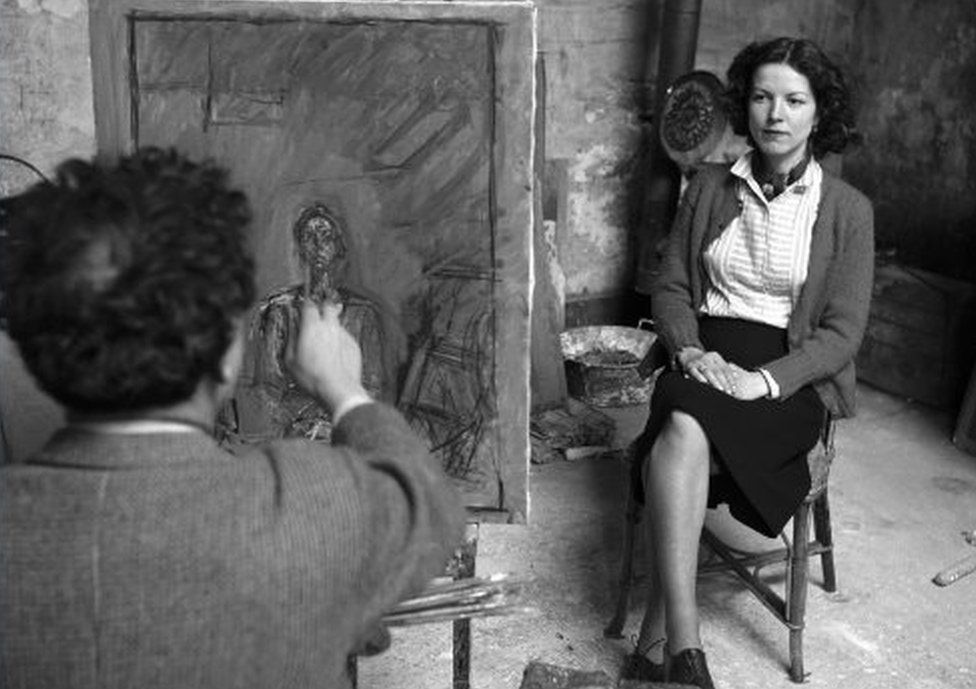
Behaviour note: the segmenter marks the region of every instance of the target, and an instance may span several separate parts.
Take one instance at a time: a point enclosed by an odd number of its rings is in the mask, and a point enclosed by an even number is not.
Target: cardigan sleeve
[[[670,360],[682,348],[688,346],[702,347],[695,310],[692,282],[698,265],[701,237],[694,230],[696,216],[707,211],[699,207],[707,174],[702,172],[693,178],[680,202],[653,288],[651,306],[656,332],[666,349]]]
[[[865,196],[846,186],[847,195],[837,211],[837,242],[824,278],[823,297],[813,305],[813,310],[790,327],[790,350],[787,355],[764,366],[779,384],[782,397],[788,397],[804,385],[834,376],[855,358],[866,328],[873,285],[874,257],[874,226],[872,205]]]

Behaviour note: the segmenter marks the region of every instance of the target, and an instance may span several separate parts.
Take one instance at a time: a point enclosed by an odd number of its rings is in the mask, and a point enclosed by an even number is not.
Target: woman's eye
[[[759,93],[754,93],[751,97],[751,102],[763,102],[766,98],[765,94]]]

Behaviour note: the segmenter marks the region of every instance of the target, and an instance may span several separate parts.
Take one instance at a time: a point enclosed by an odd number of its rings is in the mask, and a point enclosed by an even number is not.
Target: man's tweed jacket
[[[460,537],[464,517],[459,501],[419,439],[396,411],[377,403],[352,409],[335,428],[333,446],[297,440],[277,442],[235,457],[225,452],[205,433],[110,435],[63,429],[28,464],[3,466],[0,475],[0,683],[4,689],[115,689],[327,688],[348,686],[343,670],[347,656],[388,607],[442,571],[450,549]]]

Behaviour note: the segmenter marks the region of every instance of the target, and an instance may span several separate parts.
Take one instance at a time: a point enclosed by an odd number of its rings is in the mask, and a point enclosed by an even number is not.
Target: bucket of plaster
[[[616,407],[644,404],[649,401],[653,385],[653,376],[644,376],[638,368],[656,339],[656,334],[642,328],[602,325],[578,327],[566,330],[560,334],[561,347],[564,358],[568,392],[570,396],[597,407]],[[642,318],[638,326],[650,323]]]

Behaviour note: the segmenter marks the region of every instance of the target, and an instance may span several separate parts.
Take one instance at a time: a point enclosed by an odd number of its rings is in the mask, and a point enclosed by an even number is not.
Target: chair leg
[[[608,638],[623,638],[622,629],[626,622],[629,602],[629,595],[633,578],[633,562],[637,528],[641,520],[641,513],[639,507],[630,503],[625,516],[620,575],[618,581],[617,602],[613,617],[604,630],[604,636]]]
[[[804,681],[803,647],[803,634],[808,576],[808,564],[810,505],[804,502],[794,515],[793,541],[789,556],[787,616],[790,636],[790,677],[793,682],[800,683]]]
[[[816,500],[814,504],[814,529],[817,540],[825,549],[821,554],[821,564],[824,581],[823,588],[828,592],[833,592],[837,590],[832,538],[829,503],[826,489]]]

